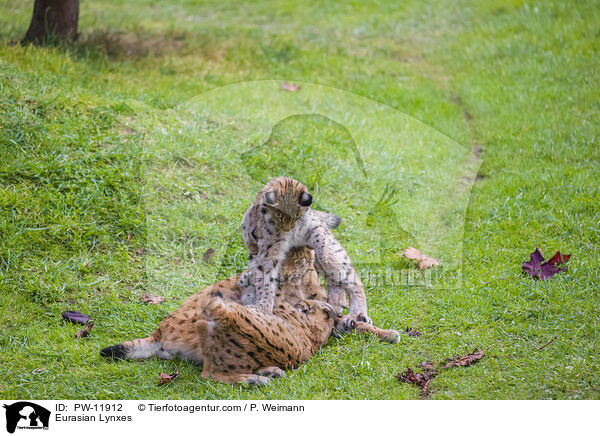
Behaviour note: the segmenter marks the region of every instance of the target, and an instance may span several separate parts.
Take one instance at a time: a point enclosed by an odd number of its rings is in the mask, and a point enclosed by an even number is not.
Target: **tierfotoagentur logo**
[[[51,412],[45,408],[34,403],[24,401],[22,402],[17,402],[10,405],[2,405],[6,410],[6,428],[9,433],[14,433],[16,429],[44,429],[44,430],[48,429]]]
[[[135,119],[135,130],[145,132],[146,176],[145,204],[149,244],[160,248],[155,256],[146,256],[149,288],[173,287],[178,282],[201,286],[243,271],[247,264],[247,252],[240,235],[240,218],[259,190],[273,177],[288,176],[306,185],[314,200],[313,208],[340,216],[342,220],[336,232],[369,292],[401,292],[406,285],[451,289],[462,286],[463,241],[465,216],[472,188],[481,160],[466,147],[401,111],[362,96],[322,85],[301,82],[292,92],[279,81],[269,80],[234,84],[212,90],[191,98],[177,108],[157,112],[141,111]],[[414,247],[440,262],[435,268],[421,270],[403,255],[407,247]],[[174,266],[188,267],[187,274],[174,271],[168,255],[169,241],[177,235],[178,250],[170,254],[182,260]],[[206,178],[212,172],[226,174],[231,183],[214,188]],[[208,233],[197,225],[200,220],[213,223]],[[225,159],[218,154],[225,147],[232,150]],[[173,163],[169,166],[162,165],[166,156]],[[160,157],[153,166],[153,156]]]

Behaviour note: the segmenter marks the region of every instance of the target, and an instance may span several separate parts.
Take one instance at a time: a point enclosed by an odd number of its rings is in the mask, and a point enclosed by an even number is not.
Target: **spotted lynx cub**
[[[242,236],[250,255],[249,272],[241,277],[239,286],[255,293],[255,301],[245,300],[267,314],[272,313],[277,285],[277,281],[282,263],[288,251],[294,247],[306,246],[314,250],[316,258],[315,265],[326,281],[328,294],[328,302],[338,314],[342,312],[347,292],[350,300],[349,317],[364,322],[371,322],[367,314],[366,298],[362,284],[345,250],[335,238],[329,228],[338,225],[328,215],[311,208],[312,198],[306,187],[298,181],[285,177],[278,177],[269,181],[246,212],[242,222]]]

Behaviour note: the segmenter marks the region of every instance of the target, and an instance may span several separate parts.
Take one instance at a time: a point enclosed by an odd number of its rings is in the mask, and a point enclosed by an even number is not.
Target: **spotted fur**
[[[280,272],[280,286],[276,293],[276,303],[272,316],[239,304],[243,292],[237,285],[239,275],[223,280],[192,295],[180,307],[165,318],[151,335],[105,348],[101,352],[102,356],[118,359],[143,359],[155,356],[164,359],[181,358],[204,366],[202,376],[226,383],[244,383],[248,385],[263,385],[272,378],[285,375],[284,370],[296,368],[310,357],[327,341],[335,322],[338,328],[346,328],[339,318],[332,319],[334,312],[326,302],[327,294],[320,282],[314,266],[313,250],[303,247],[290,250]],[[385,341],[394,342],[399,335],[382,334],[374,329],[373,334]]]
[[[328,301],[337,313],[341,313],[345,305],[347,293],[350,301],[349,314],[347,318],[370,323],[363,285],[345,250],[335,238],[321,212],[316,211],[310,207],[313,198],[302,183],[287,177],[279,177],[269,181],[246,212],[242,222],[242,235],[250,256],[249,267],[250,274],[241,277],[240,287],[253,290],[255,294],[254,306],[268,314],[272,313],[281,266],[289,250],[295,247],[306,246],[314,250],[316,257],[316,267],[326,281],[328,294]]]

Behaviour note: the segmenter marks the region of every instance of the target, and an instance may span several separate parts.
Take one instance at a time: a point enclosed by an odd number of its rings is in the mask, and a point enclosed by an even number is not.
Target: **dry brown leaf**
[[[82,338],[86,337],[90,334],[92,327],[93,329],[94,323],[92,322],[88,323],[83,329],[79,330],[75,335],[76,338]]]
[[[403,255],[408,259],[417,261],[418,266],[420,270],[430,268],[434,266],[439,265],[439,261],[436,259],[431,257],[424,254],[419,250],[413,247],[409,247],[403,250]]]
[[[204,252],[203,255],[203,261],[208,261],[215,253],[214,249],[210,248]]]
[[[464,356],[455,355],[453,358],[449,358],[444,361],[445,363],[441,369],[447,369],[454,366],[469,366],[476,362],[480,360],[484,355],[483,351],[479,349],[474,349],[473,352]]]
[[[177,378],[179,374],[179,371],[177,367],[175,372],[171,374],[160,373],[160,380],[158,384],[161,385],[166,384],[171,382]]]
[[[429,385],[433,378],[437,376],[438,372],[456,366],[469,366],[478,361],[485,355],[481,349],[474,349],[473,352],[464,356],[455,355],[453,358],[449,358],[440,363],[440,370],[436,369],[436,363],[429,361],[425,361],[417,365],[417,367],[422,368],[422,373],[415,373],[411,368],[407,368],[407,370],[402,373],[397,373],[396,378],[401,381],[414,384],[421,388],[421,394],[425,396],[429,395]]]
[[[423,395],[427,395],[430,382],[438,373],[434,368],[433,362],[424,362],[418,366],[422,366],[424,368],[422,373],[415,373],[411,368],[407,368],[405,372],[396,374],[396,378],[401,381],[415,384],[421,388]]]
[[[156,295],[148,294],[144,294],[141,298],[142,302],[146,302],[150,304],[156,305],[159,304],[164,301],[164,297]]]

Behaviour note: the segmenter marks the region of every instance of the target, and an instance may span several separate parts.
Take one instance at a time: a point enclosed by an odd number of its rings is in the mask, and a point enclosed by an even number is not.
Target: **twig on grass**
[[[540,351],[552,343],[557,339],[557,336],[554,337],[548,342],[544,345],[540,347],[536,348],[539,350],[537,351]]]

